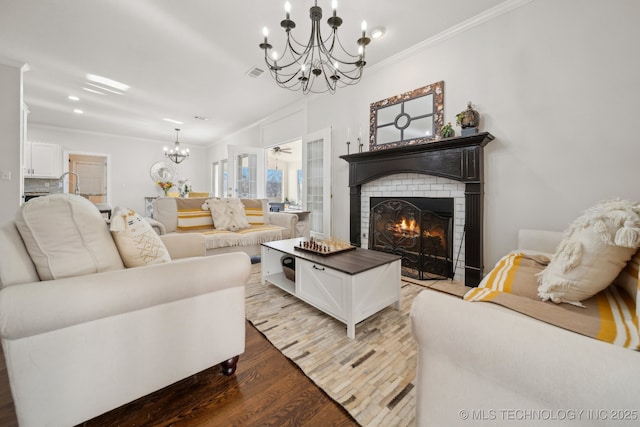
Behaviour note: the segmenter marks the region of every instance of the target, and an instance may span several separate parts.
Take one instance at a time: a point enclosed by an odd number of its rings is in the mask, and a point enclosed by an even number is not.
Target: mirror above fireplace
[[[435,140],[443,125],[443,116],[444,82],[440,81],[435,83],[398,95],[370,104],[370,151],[377,150],[411,144],[416,144]]]

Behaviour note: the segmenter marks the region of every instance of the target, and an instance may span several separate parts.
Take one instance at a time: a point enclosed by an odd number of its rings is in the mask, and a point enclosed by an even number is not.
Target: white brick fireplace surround
[[[446,178],[414,173],[397,173],[399,174],[388,175],[376,180],[363,184],[361,190],[361,218],[362,248],[368,248],[370,201],[370,197],[450,197],[454,199],[453,261],[455,266],[454,280],[465,284],[465,275],[464,246],[462,242],[465,219],[465,184]]]

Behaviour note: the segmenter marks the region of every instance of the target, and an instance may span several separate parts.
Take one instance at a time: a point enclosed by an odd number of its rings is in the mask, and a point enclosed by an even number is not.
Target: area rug
[[[246,291],[246,317],[275,346],[333,399],[341,405],[363,426],[415,426],[415,379],[417,346],[411,334],[409,314],[413,298],[425,287],[402,281],[400,311],[390,306],[356,326],[356,337],[353,341],[346,336],[346,325],[327,315],[271,284],[260,285],[260,264],[255,264]]]

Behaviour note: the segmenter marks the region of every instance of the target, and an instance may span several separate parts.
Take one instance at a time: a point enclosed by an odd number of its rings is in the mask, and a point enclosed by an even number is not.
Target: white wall
[[[0,179],[0,194],[2,198],[0,205],[0,224],[12,221],[21,202],[21,186],[20,181],[22,165],[21,156],[21,132],[23,95],[22,90],[22,66],[17,64],[9,64],[0,59],[0,148],[3,152],[0,156],[0,173],[10,174],[10,179]]]
[[[107,154],[111,154],[111,202],[113,206],[123,206],[144,214],[144,196],[162,196],[162,191],[158,185],[154,183],[150,176],[150,168],[156,161],[169,161],[164,157],[163,146],[171,146],[173,136],[168,135],[167,141],[154,141],[111,135],[73,131],[33,124],[29,126],[28,140],[55,143],[61,145],[63,151],[69,151]],[[187,141],[181,141],[181,145],[189,148],[191,153],[189,159],[176,166],[179,178],[186,178],[191,182],[193,191],[209,191],[210,184],[208,178],[205,148],[190,146]]]
[[[338,157],[346,153],[347,128],[351,127],[351,153],[357,150],[353,131],[361,127],[366,140],[370,103],[441,80],[445,81],[445,121],[455,122],[455,115],[466,108],[467,101],[472,101],[481,115],[481,131],[490,131],[496,138],[485,149],[485,271],[516,244],[517,228],[540,228],[562,230],[582,211],[600,200],[616,196],[640,201],[636,177],[640,152],[635,129],[640,87],[640,57],[636,54],[640,31],[640,2],[629,0],[610,2],[598,0],[534,0],[437,43],[425,43],[385,64],[367,70],[359,85],[338,90],[336,94],[306,99],[307,132],[331,126],[333,130],[333,181],[334,231],[338,238],[349,238],[348,212],[338,207],[348,206],[348,164]],[[253,145],[261,144],[257,137]]]

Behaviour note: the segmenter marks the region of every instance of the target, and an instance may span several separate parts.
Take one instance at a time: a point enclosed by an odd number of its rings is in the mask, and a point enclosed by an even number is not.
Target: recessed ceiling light
[[[130,86],[120,82],[104,77],[92,74],[87,74],[86,77],[89,81],[107,86],[123,91],[129,90]]]
[[[163,120],[174,124],[183,124],[184,122],[179,121],[172,119],[168,118],[164,118]]]
[[[74,101],[79,101],[80,99],[79,97],[71,95],[69,95],[68,98],[69,100]]]
[[[82,110],[78,109],[74,109],[73,112],[77,114],[82,114],[85,112]]]
[[[82,89],[88,92],[94,93],[102,95],[106,95],[106,94],[93,89],[88,88],[84,87]]]
[[[208,118],[201,116],[195,115],[194,118],[198,120],[206,121],[210,120]]]
[[[103,87],[99,85],[92,83],[86,82],[86,84],[96,88],[100,90],[106,91],[117,94],[122,95],[123,93],[118,91]]]
[[[381,26],[377,26],[377,27],[372,28],[371,33],[371,37],[374,39],[379,39],[383,37],[386,33],[386,31],[385,27]]]

